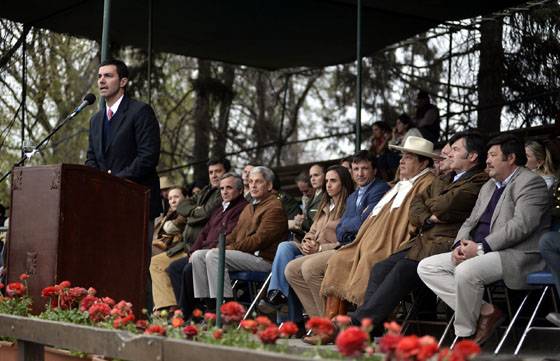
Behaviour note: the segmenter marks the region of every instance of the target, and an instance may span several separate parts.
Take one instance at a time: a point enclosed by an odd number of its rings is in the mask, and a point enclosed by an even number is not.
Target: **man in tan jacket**
[[[287,217],[280,202],[274,194],[272,185],[274,176],[271,170],[262,166],[256,166],[251,172],[249,178],[250,190],[253,202],[245,207],[240,216],[237,225],[226,238],[226,248],[224,286],[224,297],[233,297],[229,275],[229,271],[246,271],[269,272],[278,244],[288,237]],[[216,298],[218,271],[218,248],[208,250],[199,250],[193,253],[191,260],[193,272],[194,294],[196,298]]]

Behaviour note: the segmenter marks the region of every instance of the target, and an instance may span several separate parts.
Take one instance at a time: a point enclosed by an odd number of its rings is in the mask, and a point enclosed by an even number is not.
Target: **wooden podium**
[[[7,263],[8,279],[15,282],[21,273],[28,273],[30,294],[34,302],[33,313],[39,313],[48,300],[41,298],[41,288],[66,280],[70,281],[74,286],[93,287],[98,290],[98,295],[111,297],[117,302],[122,299],[132,302],[137,314],[145,305],[148,268],[147,235],[149,208],[149,189],[127,180],[115,177],[87,166],[62,164],[44,166],[15,168],[12,175],[11,205]]]

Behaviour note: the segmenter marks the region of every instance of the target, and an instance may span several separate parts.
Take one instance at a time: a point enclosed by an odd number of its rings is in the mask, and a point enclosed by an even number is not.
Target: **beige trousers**
[[[154,307],[154,311],[166,307],[177,306],[176,298],[169,277],[166,272],[166,268],[174,261],[186,256],[185,253],[180,253],[168,258],[167,253],[161,253],[152,257],[149,268],[152,282],[152,292]]]
[[[322,316],[324,312],[324,299],[320,293],[321,285],[325,272],[329,258],[335,253],[335,250],[330,250],[297,258],[287,264],[285,271],[285,275],[290,285],[297,295],[303,306],[306,312],[310,317],[315,316]]]

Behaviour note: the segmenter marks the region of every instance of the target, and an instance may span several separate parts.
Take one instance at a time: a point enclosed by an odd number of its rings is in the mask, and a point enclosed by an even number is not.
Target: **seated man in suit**
[[[244,208],[234,229],[226,238],[224,290],[223,297],[232,297],[233,293],[229,277],[229,271],[246,271],[269,272],[278,244],[288,237],[287,216],[283,209],[282,204],[273,191],[274,174],[271,170],[262,166],[252,168],[249,178],[251,195],[254,201]],[[210,250],[198,250],[192,254],[191,259],[193,274],[194,294],[195,298],[216,298],[219,250],[215,248]]]
[[[248,204],[243,195],[243,183],[242,178],[233,173],[226,173],[220,179],[220,190],[222,202],[222,206],[215,209],[212,214],[209,220],[198,236],[195,242],[190,249],[190,252],[183,257],[173,262],[167,269],[167,273],[171,281],[175,298],[178,304],[187,318],[194,309],[200,306],[194,297],[193,290],[193,286],[192,265],[188,256],[200,249],[211,249],[217,246],[220,232],[224,232],[226,236],[230,234],[237,223],[240,215],[245,206]],[[168,294],[167,297],[172,298],[173,294]]]
[[[171,262],[184,257],[192,244],[196,239],[212,213],[222,202],[219,189],[220,179],[230,168],[230,162],[226,159],[220,160],[211,160],[208,164],[208,171],[210,182],[208,186],[204,187],[202,191],[191,198],[184,199],[177,207],[178,217],[172,221],[177,227],[182,223],[186,224],[184,229],[182,242],[174,244],[163,253],[153,256],[150,263],[150,273],[152,280],[152,288],[154,304],[154,310],[176,306],[176,301],[172,291],[172,287],[168,276],[165,271]]]
[[[549,195],[544,179],[522,166],[527,162],[523,142],[511,135],[500,135],[490,141],[486,163],[490,180],[482,187],[473,210],[461,227],[455,239],[452,252],[435,255],[422,260],[418,267],[418,273],[423,282],[450,307],[455,311],[454,329],[456,336],[470,338],[481,344],[487,340],[503,320],[502,312],[492,304],[483,302],[484,287],[502,279],[510,289],[522,289],[527,287],[526,280],[529,273],[539,271],[545,267],[538,250],[538,240],[549,225]]]
[[[429,187],[413,199],[410,212],[410,224],[416,228],[410,241],[402,246],[390,257],[376,264],[371,271],[365,296],[365,301],[351,315],[353,324],[359,325],[365,317],[374,320],[374,330],[376,334],[383,330],[383,324],[404,297],[412,291],[419,289],[423,284],[417,274],[417,267],[420,260],[429,256],[449,251],[459,229],[472,210],[481,187],[489,179],[485,171],[486,144],[481,135],[473,133],[457,133],[449,142],[441,153],[448,158],[443,160],[439,170],[445,173],[434,179]]]

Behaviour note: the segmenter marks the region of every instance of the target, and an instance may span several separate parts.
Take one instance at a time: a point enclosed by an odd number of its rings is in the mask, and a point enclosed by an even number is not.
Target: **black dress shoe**
[[[547,320],[553,324],[559,327],[560,327],[560,313],[550,312],[546,317]]]

